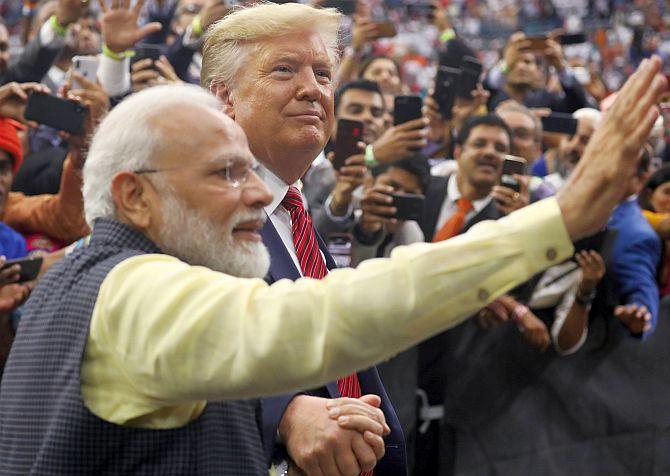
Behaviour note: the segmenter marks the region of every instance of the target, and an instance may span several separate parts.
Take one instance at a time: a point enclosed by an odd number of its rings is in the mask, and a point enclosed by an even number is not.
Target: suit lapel
[[[296,268],[290,255],[269,217],[260,231],[264,243],[268,250],[270,255],[270,268],[266,280],[270,283],[283,279],[298,280],[301,276]]]
[[[329,271],[337,268],[337,265],[332,257],[329,252],[327,246],[316,229],[315,227],[315,233],[319,248],[323,254],[326,262],[326,265]]]
[[[447,191],[448,177],[432,177],[431,182],[426,192],[426,196],[424,212],[421,227],[426,241],[431,242],[436,231],[435,229],[443,203],[447,195]]]

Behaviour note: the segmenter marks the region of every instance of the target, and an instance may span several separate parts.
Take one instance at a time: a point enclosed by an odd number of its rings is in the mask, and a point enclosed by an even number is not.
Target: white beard
[[[269,253],[262,242],[250,241],[238,242],[233,238],[232,231],[238,223],[250,220],[266,220],[263,211],[237,213],[231,216],[224,228],[202,216],[197,210],[189,210],[169,189],[165,188],[162,205],[164,223],[158,233],[159,246],[164,252],[192,265],[204,266],[216,271],[243,278],[262,278],[266,276],[270,263]]]

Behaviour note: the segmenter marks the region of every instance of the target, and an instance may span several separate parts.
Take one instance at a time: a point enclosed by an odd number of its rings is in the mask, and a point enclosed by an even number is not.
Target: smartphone
[[[573,118],[571,114],[563,113],[552,113],[549,115],[541,118],[542,126],[544,132],[558,133],[570,135],[574,135],[577,130],[578,123],[577,119]]]
[[[401,220],[407,220],[420,221],[422,218],[424,209],[425,199],[424,195],[408,194],[392,194],[393,200],[392,206],[397,209],[395,216],[396,219]]]
[[[394,22],[388,21],[382,22],[372,22],[375,26],[375,38],[388,38],[395,37],[397,33],[397,30]]]
[[[28,257],[24,258],[14,259],[6,261],[0,270],[3,270],[15,265],[20,265],[19,279],[18,283],[35,280],[37,278],[43,262],[43,257]]]
[[[324,8],[335,8],[345,15],[353,15],[356,11],[356,0],[327,0],[324,4]]]
[[[558,37],[558,40],[561,45],[571,45],[585,43],[587,42],[587,38],[584,32],[569,34],[564,34]]]
[[[472,98],[472,91],[476,89],[482,73],[482,65],[475,57],[465,56],[463,60],[460,79],[457,83],[456,95],[459,97],[470,99]]]
[[[401,95],[394,98],[394,125],[399,125],[423,117],[422,111],[423,103],[421,96],[407,95],[409,96]]]
[[[360,153],[357,143],[362,141],[364,126],[363,122],[341,119],[338,122],[336,138],[334,146],[334,158],[332,163],[334,168],[338,171],[344,165],[347,158]]]
[[[528,49],[534,52],[542,53],[543,54],[547,47],[547,35],[542,35],[540,36],[531,36],[526,38],[530,43],[529,47]]]
[[[97,73],[100,62],[97,56],[73,56],[71,71],[75,71],[80,74],[89,81],[96,83],[97,81]],[[81,89],[82,85],[75,80],[73,82],[73,89]]]
[[[135,55],[131,59],[131,65],[141,60],[146,59],[151,59],[153,63],[158,60],[163,53],[163,50],[161,46],[152,44],[140,44],[134,49]]]
[[[520,192],[520,185],[518,181],[514,176],[515,174],[520,175],[525,175],[527,161],[523,158],[511,155],[505,155],[503,163],[500,185],[509,188],[516,192]]]
[[[327,236],[326,244],[327,248],[333,259],[339,268],[345,267],[349,267],[351,264],[352,235],[347,233],[332,233]]]
[[[460,68],[455,68],[447,66],[439,66],[436,76],[433,97],[438,104],[440,113],[445,120],[451,119],[452,115],[452,110],[456,95],[456,89],[461,77],[462,72]]]
[[[84,132],[84,123],[88,114],[88,108],[84,105],[43,93],[33,93],[29,95],[24,115],[26,119],[42,124],[47,125],[59,130],[75,134],[80,134]]]

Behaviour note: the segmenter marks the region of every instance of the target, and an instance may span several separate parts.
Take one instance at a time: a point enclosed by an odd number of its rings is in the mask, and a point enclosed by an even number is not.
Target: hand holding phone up
[[[393,203],[393,194],[395,190],[389,186],[380,184],[376,184],[366,190],[361,201],[361,206],[362,214],[359,222],[359,226],[364,233],[371,235],[377,233],[384,227],[393,227],[398,223],[395,217],[397,210]]]
[[[410,121],[400,125],[391,127],[386,130],[378,140],[373,143],[373,148],[375,160],[379,163],[385,164],[389,164],[406,157],[415,155],[417,151],[426,146],[427,140],[429,119],[425,117]]]
[[[12,119],[21,122],[26,122],[24,114],[29,95],[33,93],[38,93],[49,94],[49,89],[45,86],[38,83],[23,83],[11,82],[4,85],[0,86],[0,117]]]
[[[368,175],[368,171],[363,153],[365,147],[365,143],[359,142],[357,146],[358,153],[353,154],[346,158],[339,168],[335,169],[336,181],[335,186],[332,192],[331,197],[330,209],[332,214],[339,217],[345,216],[353,199],[353,193],[357,188],[363,184]],[[328,155],[328,159],[334,163],[335,157],[335,153],[331,151]]]

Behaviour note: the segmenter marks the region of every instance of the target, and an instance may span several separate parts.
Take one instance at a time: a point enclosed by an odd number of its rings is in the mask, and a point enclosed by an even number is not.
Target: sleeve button
[[[482,288],[480,288],[478,292],[478,299],[481,301],[487,301],[489,297],[489,293],[486,289]]]
[[[549,248],[546,253],[546,258],[550,261],[555,261],[557,257],[557,252],[555,248]]]

